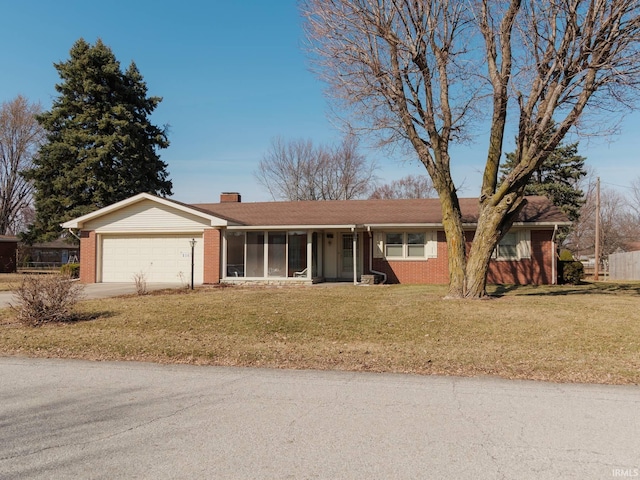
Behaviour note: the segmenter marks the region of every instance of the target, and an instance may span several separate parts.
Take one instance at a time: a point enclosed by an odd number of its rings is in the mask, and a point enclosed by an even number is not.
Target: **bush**
[[[558,261],[559,271],[560,283],[565,284],[579,284],[584,277],[584,267],[582,263],[578,261]]]
[[[80,267],[80,263],[68,263],[61,266],[60,273],[63,275],[68,276],[72,278],[79,278]]]
[[[11,303],[11,308],[16,312],[18,321],[27,326],[38,326],[49,323],[70,320],[73,308],[82,295],[82,285],[74,281],[67,275],[33,275],[25,277],[19,287],[14,290],[15,304]]]
[[[136,287],[136,291],[138,295],[144,295],[148,294],[147,285],[146,275],[144,272],[140,272],[133,275],[134,282]]]
[[[559,260],[562,261],[569,262],[574,260],[573,254],[568,250],[563,248],[560,252],[559,256]]]

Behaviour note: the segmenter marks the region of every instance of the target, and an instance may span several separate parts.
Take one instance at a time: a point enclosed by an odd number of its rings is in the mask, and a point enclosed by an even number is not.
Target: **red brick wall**
[[[97,234],[93,231],[80,231],[80,283],[96,283],[97,277],[96,267],[97,263]]]
[[[489,268],[488,283],[525,284],[552,284],[552,262],[554,258],[554,254],[551,241],[553,232],[549,230],[544,231],[531,231],[531,258],[518,261],[502,261],[492,260]],[[438,257],[425,260],[403,260],[391,261],[381,258],[374,258],[372,269],[387,273],[387,283],[427,284],[445,284],[449,282],[448,259],[448,253],[444,231],[439,231],[437,235],[438,247]],[[369,273],[369,252],[371,245],[371,238],[367,235],[364,249],[365,261],[365,273]],[[467,232],[467,251],[469,251],[470,243],[473,237],[473,232]]]
[[[552,272],[552,264],[555,254],[553,251],[552,238],[553,232],[549,230],[543,231],[531,231],[531,258],[518,261],[506,261],[492,260],[489,271],[488,278],[488,283],[523,284],[549,284],[553,283]]]
[[[424,260],[387,260],[383,258],[373,258],[373,269],[387,274],[387,283],[424,284],[445,284],[449,282],[448,271],[448,257],[444,231],[437,232],[438,250],[438,254],[437,258],[431,258]],[[369,272],[369,250],[371,246],[371,239],[367,234],[364,251],[366,260],[365,265],[365,270]]]
[[[220,282],[221,260],[221,232],[217,229],[208,229],[203,231],[204,253],[204,265],[203,282],[206,284],[214,284]]]

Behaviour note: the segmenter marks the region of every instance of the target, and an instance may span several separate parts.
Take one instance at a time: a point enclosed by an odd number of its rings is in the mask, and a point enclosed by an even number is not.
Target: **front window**
[[[227,277],[244,277],[245,251],[245,232],[227,232]]]
[[[251,277],[264,277],[265,268],[264,261],[264,241],[265,237],[264,232],[246,232],[246,276]]]
[[[407,257],[413,257],[424,258],[425,254],[425,249],[426,237],[425,233],[407,233]]]
[[[403,257],[404,245],[404,233],[386,233],[386,257]]]
[[[286,277],[286,232],[269,232],[268,237],[269,241],[268,248],[268,277]]]
[[[236,277],[259,278],[271,277],[294,278],[307,278],[309,262],[307,250],[309,235],[307,231],[226,231],[226,278]],[[314,273],[317,273],[318,249],[318,234],[314,232],[311,257],[314,262]]]
[[[307,261],[307,233],[303,231],[294,231],[288,233],[288,277],[306,277]]]
[[[389,258],[411,258],[409,259],[425,258],[426,232],[405,232],[401,233],[397,232],[390,233],[385,234],[385,256]]]
[[[510,232],[505,235],[499,243],[497,247],[497,257],[507,259],[514,258],[518,258],[517,245],[518,241],[516,233]]]

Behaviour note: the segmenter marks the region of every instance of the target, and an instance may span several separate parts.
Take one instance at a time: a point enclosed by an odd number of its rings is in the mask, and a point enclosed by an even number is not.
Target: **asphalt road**
[[[0,479],[16,479],[474,479],[602,479],[640,477],[640,387],[553,384],[485,378],[460,378],[357,373],[271,370],[122,363],[0,358]]]

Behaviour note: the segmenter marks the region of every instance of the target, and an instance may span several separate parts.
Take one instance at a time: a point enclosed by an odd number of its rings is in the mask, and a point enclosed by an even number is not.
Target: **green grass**
[[[347,284],[334,287],[245,287],[209,288],[82,302],[77,310],[80,321],[30,328],[17,324],[10,311],[4,310],[0,319],[0,355],[16,355],[226,365],[459,375],[497,375],[501,377],[569,382],[640,384],[640,284],[606,284],[557,287],[493,287],[495,298],[488,300],[442,300],[447,288],[439,286],[389,286],[355,287]]]

